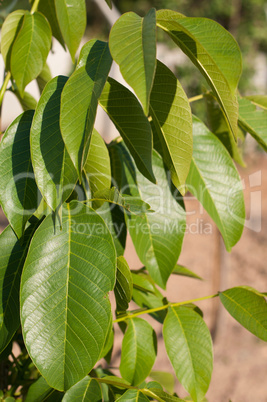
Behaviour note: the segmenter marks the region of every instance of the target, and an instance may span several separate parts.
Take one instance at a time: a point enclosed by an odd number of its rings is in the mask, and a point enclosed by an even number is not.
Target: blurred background
[[[202,281],[179,276],[174,276],[170,281],[165,293],[170,301],[180,301],[212,294],[220,290],[239,285],[250,285],[261,291],[267,291],[266,247],[267,239],[267,158],[252,138],[247,138],[244,150],[246,166],[238,169],[243,180],[247,214],[247,220],[243,235],[239,243],[233,249],[231,255],[226,252],[219,233],[202,207],[193,197],[189,196],[185,199],[188,223],[182,251],[179,262],[192,270],[201,277]],[[243,57],[243,72],[239,87],[241,95],[258,94],[266,94],[267,84],[267,1],[261,0],[113,0],[113,9],[110,11],[104,0],[86,0],[88,23],[83,43],[92,38],[107,40],[111,27],[121,13],[133,11],[142,16],[153,6],[157,9],[168,8],[190,17],[208,17],[218,22],[231,32],[239,44]],[[210,402],[267,402],[267,345],[236,323],[226,311],[221,309],[217,299],[199,303],[214,340],[214,372],[207,397]],[[158,30],[158,42],[157,57],[170,67],[180,81],[189,97],[196,96],[208,87],[204,79],[198,71],[186,57],[163,32]],[[58,42],[54,40],[48,63],[53,76],[60,74],[68,75],[74,70],[69,54],[63,50]],[[3,101],[1,126],[2,132],[22,110],[18,101],[12,93],[8,93]],[[29,0],[0,0],[0,21],[1,25],[8,14],[18,8],[29,8]],[[111,122],[99,111],[96,126],[107,142],[118,135]],[[159,353],[154,369],[173,372],[164,349],[160,326],[155,326],[155,320],[153,324],[159,335]],[[142,266],[136,255],[130,239],[128,239],[126,254],[126,258],[131,268],[136,269]],[[119,350],[122,337],[120,330],[116,328],[117,342],[111,363],[115,367],[119,366]],[[205,120],[206,112],[205,103],[200,101],[192,104],[193,111]],[[38,99],[39,95],[37,85],[33,82],[25,89]],[[170,380],[170,384],[182,398],[185,393],[176,380]],[[111,75],[115,78],[122,81],[117,67],[113,65]],[[0,229],[3,230],[7,222],[1,212]],[[4,67],[1,59],[0,66],[0,77],[3,77]]]

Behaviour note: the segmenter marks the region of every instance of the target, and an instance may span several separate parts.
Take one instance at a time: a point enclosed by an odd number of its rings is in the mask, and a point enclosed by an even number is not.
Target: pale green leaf
[[[202,280],[203,279],[192,271],[185,267],[177,264],[174,268],[172,272],[172,274],[193,278]]]
[[[61,101],[61,110],[60,123],[63,139],[66,145],[67,149],[77,171],[81,176],[82,166],[86,163],[90,142],[92,132],[96,115],[98,100],[100,96],[107,78],[112,62],[108,47],[108,43],[96,40],[90,40],[82,48],[77,67],[69,79],[63,90]]]
[[[116,254],[112,238],[103,220],[94,210],[76,201],[64,205],[62,213],[62,228],[55,222],[50,214],[41,224],[33,237],[23,271],[21,285],[21,317],[23,336],[27,349],[34,363],[50,386],[59,390],[64,390],[68,389],[85,376],[91,370],[98,359],[104,346],[112,317],[110,304],[107,293],[113,289],[115,282]]]
[[[196,66],[204,76],[211,87],[226,117],[229,127],[235,139],[237,135],[238,104],[236,97],[236,91],[242,68],[242,60],[240,50],[232,35],[216,22],[212,20],[204,18],[189,18],[176,12],[168,10],[161,10],[157,12],[157,25],[167,32],[174,41]]]
[[[117,271],[116,282],[114,290],[115,295],[116,299],[117,311],[124,311],[128,309],[128,306],[132,298],[133,288],[133,281],[130,269],[127,262],[123,256],[117,257]]]
[[[56,14],[60,29],[64,40],[68,48],[72,58],[73,62],[75,61],[75,55],[85,31],[86,25],[86,6],[84,0],[56,0],[55,2]]]
[[[50,26],[45,17],[39,12],[32,14],[26,11],[21,28],[16,38],[12,48],[10,64],[11,68],[11,73],[15,81],[21,95],[23,95],[24,89],[28,83],[29,83],[40,74],[45,64],[51,45],[51,31]]]
[[[20,279],[23,266],[27,253],[30,240],[33,233],[37,226],[37,221],[26,229],[23,241],[23,243],[20,242],[11,227],[10,225],[0,234],[0,249],[2,250],[0,258],[0,354],[11,340],[20,323],[19,308],[19,297]]]
[[[100,386],[96,380],[91,378],[87,375],[86,377],[73,386],[67,391],[62,400],[62,402],[82,402],[80,401],[87,402],[102,402],[102,394]]]
[[[43,69],[36,79],[40,94],[42,94],[43,91],[45,86],[52,78],[51,72],[49,67],[46,62]]]
[[[109,77],[99,101],[101,106],[106,112],[115,125],[132,155],[138,168],[144,176],[148,178],[150,181],[155,182],[155,178],[152,169],[152,134],[150,125],[146,117],[140,104],[132,92],[121,84]]]
[[[129,12],[122,15],[113,26],[111,30],[109,41],[110,50],[113,58],[120,67],[120,70],[125,81],[133,88],[143,107],[146,115],[148,115],[149,109],[149,100],[156,67],[156,16],[155,9],[151,9],[146,16],[142,18],[133,12]]]
[[[222,303],[229,313],[244,327],[259,338],[267,342],[267,305],[264,295],[260,295],[258,292],[253,289],[246,287],[235,287],[219,293],[220,299]]]
[[[78,178],[76,171],[71,161],[62,138],[60,128],[60,101],[63,88],[67,81],[67,77],[59,76],[52,79],[46,86],[37,105],[32,124],[30,137],[32,162],[37,184],[45,200],[50,208],[55,211],[57,207],[63,203],[70,195],[74,188]]]
[[[53,36],[57,39],[64,49],[65,49],[65,45],[64,40],[62,36],[62,34],[60,30],[59,24],[56,13],[56,4],[59,0],[40,0],[38,4],[38,11],[40,11],[47,19],[51,27]]]
[[[15,40],[21,28],[24,16],[26,12],[25,10],[16,10],[7,16],[1,29],[1,53],[3,57],[6,69],[8,72],[10,69],[10,60],[12,48]]]
[[[243,98],[239,98],[239,123],[242,128],[253,136],[257,142],[261,145],[263,149],[267,152],[267,110],[257,110],[255,105],[250,100]]]
[[[3,209],[12,227],[19,238],[22,236],[26,223],[38,207],[41,197],[36,184],[34,177],[30,154],[30,130],[34,111],[27,111],[16,118],[6,131],[0,144],[0,201]]]
[[[233,162],[228,152],[216,136],[210,132],[204,124],[194,116],[193,121],[193,132],[194,140],[193,157],[189,173],[186,182],[188,190],[197,198],[215,222],[223,237],[226,248],[229,252],[241,236],[245,219],[245,213],[244,200],[241,180]]]
[[[172,373],[160,371],[156,371],[152,370],[150,374],[150,378],[159,382],[168,393],[172,394],[174,393],[175,379],[174,375]]]
[[[118,402],[149,402],[149,400],[140,390],[134,389],[129,389],[120,397],[115,401]]]
[[[166,350],[169,358],[175,371],[177,377],[187,392],[189,392],[194,402],[201,402],[208,389],[211,378],[213,365],[213,361],[212,340],[208,329],[202,318],[194,311],[185,307],[170,307],[163,326],[163,334]]]
[[[171,173],[171,177],[174,184],[177,188],[185,184],[186,177],[189,171],[192,156],[193,148],[192,123],[191,110],[188,99],[181,85],[174,75],[165,65],[158,61],[154,83],[151,94],[150,105],[150,111],[152,118],[152,125],[153,131],[159,139],[160,147],[155,147],[162,156],[165,163]]]
[[[148,322],[140,318],[134,318],[129,320],[128,326],[122,342],[120,372],[123,378],[130,382],[133,385],[137,385],[144,381],[149,374],[154,364],[157,352],[157,345],[155,332]]]
[[[29,110],[33,110],[36,108],[37,102],[35,98],[29,93],[28,92],[24,92],[24,94],[22,98],[18,90],[14,90],[13,94],[14,93],[19,101],[21,106],[24,112],[25,111]]]
[[[267,110],[267,95],[252,95],[250,96],[245,96],[245,99],[247,99],[251,101],[253,103],[259,107]]]
[[[62,400],[63,394],[60,392],[50,387],[46,381],[43,377],[41,377],[31,385],[27,393],[26,397],[25,402],[44,402],[42,401],[51,402],[58,402]]]

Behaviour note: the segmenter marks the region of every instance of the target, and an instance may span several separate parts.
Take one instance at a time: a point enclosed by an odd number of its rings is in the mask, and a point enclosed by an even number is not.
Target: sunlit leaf
[[[118,402],[148,402],[149,400],[140,390],[134,389],[129,389],[120,397],[115,401]]]
[[[7,16],[1,29],[1,53],[3,57],[6,69],[8,72],[10,69],[10,60],[12,48],[15,40],[21,28],[24,16],[26,12],[25,10],[16,10]]]
[[[88,402],[102,402],[102,394],[100,386],[96,380],[91,378],[87,376],[82,380],[80,381],[68,390],[64,396],[62,402],[81,402],[79,401]]]
[[[202,280],[203,279],[192,271],[185,267],[177,264],[174,268],[172,272],[172,274],[193,278]]]
[[[51,27],[53,36],[56,38],[63,47],[65,50],[65,45],[64,40],[62,36],[62,34],[60,30],[59,24],[56,13],[56,4],[59,0],[40,0],[38,4],[38,11],[40,11],[47,19]],[[63,14],[62,11],[61,14]]]
[[[244,96],[246,97],[244,98],[249,100],[256,105],[261,108],[266,109],[267,109],[267,95],[253,95],[249,96]]]

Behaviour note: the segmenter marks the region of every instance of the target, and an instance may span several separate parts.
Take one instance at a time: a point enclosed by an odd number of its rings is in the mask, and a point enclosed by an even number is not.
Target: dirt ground
[[[235,246],[230,255],[225,251],[221,238],[208,216],[195,199],[191,198],[186,200],[187,211],[192,212],[188,217],[188,226],[179,263],[184,265],[202,277],[203,281],[183,277],[173,276],[168,285],[166,295],[170,301],[181,301],[213,294],[220,290],[239,285],[250,285],[261,291],[267,291],[267,268],[266,264],[267,254],[266,248],[267,232],[267,158],[257,153],[251,160],[247,161],[247,169],[240,169],[240,175],[244,179],[247,216],[248,221],[240,242]],[[205,319],[214,336],[214,369],[209,391],[207,395],[209,402],[267,402],[267,344],[257,338],[239,325],[218,303],[218,298],[200,302],[199,307],[203,310]],[[158,334],[158,356],[153,370],[173,371],[165,351],[160,326],[151,321]],[[125,256],[129,263],[131,268],[140,268],[141,264],[136,255],[129,239]],[[122,337],[120,330],[116,328],[117,340],[113,354],[112,364],[115,368],[119,366],[119,350]],[[175,388],[181,398],[186,395],[177,380]],[[1,231],[5,227],[6,221],[1,213],[0,226]]]

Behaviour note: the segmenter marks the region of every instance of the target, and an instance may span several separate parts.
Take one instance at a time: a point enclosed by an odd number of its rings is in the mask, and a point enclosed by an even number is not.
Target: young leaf
[[[68,389],[87,374],[97,361],[104,345],[112,317],[110,304],[107,293],[113,289],[115,282],[116,254],[112,238],[103,220],[94,210],[76,201],[64,205],[62,213],[62,229],[50,214],[40,226],[33,237],[23,271],[21,283],[21,318],[24,340],[29,353],[33,361],[50,386],[59,390],[64,390]]]
[[[239,98],[239,123],[242,128],[246,131],[250,133],[261,146],[267,152],[267,110],[257,110],[255,105],[249,100],[244,98]]]
[[[20,279],[23,266],[27,253],[30,240],[33,233],[37,226],[37,222],[26,229],[22,245],[18,239],[10,225],[0,234],[0,249],[3,251],[0,257],[0,354],[9,343],[20,324],[19,307],[19,297]]]
[[[8,128],[5,133],[0,144],[0,201],[3,209],[12,227],[19,238],[22,236],[26,223],[38,207],[41,197],[36,184],[34,177],[30,154],[30,130],[34,111],[27,111],[18,116]]]
[[[156,67],[156,16],[155,9],[151,9],[146,16],[142,18],[133,12],[129,12],[122,15],[113,26],[110,33],[109,44],[111,53],[113,58],[120,67],[120,70],[124,79],[134,90],[137,96],[140,100],[146,115],[148,115],[149,109],[149,100]]]
[[[10,71],[10,60],[12,48],[15,40],[21,28],[24,17],[26,10],[16,10],[7,16],[5,20],[1,29],[1,53],[3,57],[5,65],[6,71]]]
[[[115,125],[125,142],[137,166],[141,173],[151,181],[155,183],[155,178],[152,169],[152,135],[150,125],[136,97],[124,86],[113,79],[109,78],[105,86],[99,101],[100,105],[106,112]]]
[[[114,290],[115,296],[116,297],[117,311],[124,311],[128,309],[128,306],[132,298],[133,286],[133,282],[131,273],[127,262],[123,256],[117,257],[117,273],[116,282]]]
[[[121,357],[120,372],[123,378],[128,381],[133,385],[137,385],[144,381],[149,374],[154,364],[157,352],[156,335],[153,329],[148,322],[140,318],[134,318],[129,320],[127,330],[124,336],[122,344]]]
[[[73,386],[67,391],[62,400],[62,402],[76,402],[74,401],[81,402],[79,401],[88,402],[102,402],[102,394],[100,386],[96,380],[91,378],[87,375],[86,377]]]
[[[181,265],[179,265],[177,264],[174,268],[172,272],[172,274],[193,278],[202,280],[202,278],[187,268]]]
[[[163,158],[164,161],[171,173],[171,177],[174,184],[177,188],[184,184],[190,167],[193,149],[192,122],[191,111],[187,96],[184,92],[182,87],[174,75],[165,65],[158,61],[154,83],[151,94],[150,105],[150,111],[152,118],[152,124],[153,132],[159,137],[160,147],[155,147]],[[164,98],[164,108],[162,104]]]
[[[202,318],[194,311],[185,307],[170,307],[163,326],[163,334],[166,350],[169,358],[175,371],[177,377],[187,392],[189,392],[194,402],[201,402],[207,391],[211,378],[213,362],[212,340],[208,329]]]
[[[65,142],[68,152],[80,176],[83,167],[86,162],[94,123],[96,115],[97,103],[102,91],[108,75],[112,62],[107,43],[96,40],[91,40],[83,46],[81,51],[79,61],[76,69],[69,79],[62,92],[61,107],[60,125],[64,142]]]
[[[235,287],[219,293],[221,302],[229,313],[244,327],[259,338],[267,342],[267,304],[265,298],[252,288],[244,287]]]
[[[62,36],[62,34],[60,30],[59,24],[56,13],[56,4],[59,0],[40,0],[38,4],[38,11],[40,11],[47,19],[51,27],[53,36],[57,39],[64,49],[65,49],[65,45],[64,40]]]
[[[56,14],[60,29],[64,40],[68,48],[72,58],[73,63],[75,60],[75,55],[85,31],[86,25],[86,8],[84,0],[56,0],[55,2]]]
[[[176,12],[168,10],[161,10],[157,12],[157,25],[167,32],[174,41],[196,66],[204,76],[211,87],[226,117],[227,122],[234,138],[237,137],[238,104],[236,97],[236,90],[242,69],[242,63],[241,54],[238,46],[232,35],[216,22],[212,20],[204,18],[189,18]]]
[[[25,402],[44,402],[42,401],[51,402],[59,402],[62,400],[63,394],[60,392],[50,387],[44,378],[41,376],[40,378],[31,385],[28,391]]]
[[[39,12],[32,14],[26,11],[23,20],[22,26],[16,38],[12,48],[10,64],[11,68],[11,73],[15,81],[21,95],[23,97],[24,89],[28,83],[29,83],[39,75],[43,68],[49,52],[51,44],[51,31],[50,26],[45,17]]]
[[[150,183],[135,167],[123,143],[119,143],[111,147],[111,160],[113,165],[113,156],[116,152],[121,162],[120,169],[122,177],[122,193],[129,193],[137,198],[139,197],[150,205],[153,212],[146,213],[140,216],[132,215],[127,216],[127,225],[137,253],[141,261],[147,269],[155,282],[160,286],[164,288],[169,277],[179,257],[183,240],[185,225],[185,213],[182,201],[178,202],[175,196],[181,197],[180,194],[174,194],[170,188],[171,184],[170,179],[165,171],[163,162],[159,155],[154,151],[153,156],[153,167],[157,180],[157,184]]]
[[[256,105],[261,108],[267,110],[267,95],[253,95],[249,96],[245,96],[244,98],[249,100]]]
[[[134,389],[129,389],[120,397],[115,401],[118,402],[149,402],[149,400],[140,390]]]
[[[222,235],[225,243],[226,248],[229,252],[239,239],[242,233],[245,217],[245,213],[244,200],[241,181],[238,173],[228,152],[216,136],[212,134],[200,120],[194,117],[193,122],[194,147],[193,152],[193,157],[186,183],[189,190],[199,201],[204,207],[216,224]]]
[[[76,171],[71,161],[65,146],[61,135],[59,123],[60,117],[60,100],[62,91],[67,81],[67,77],[59,76],[51,80],[46,86],[37,105],[32,124],[30,137],[32,162],[37,184],[45,200],[51,209],[55,211],[57,207],[63,203],[68,198],[72,192],[78,179]]]

